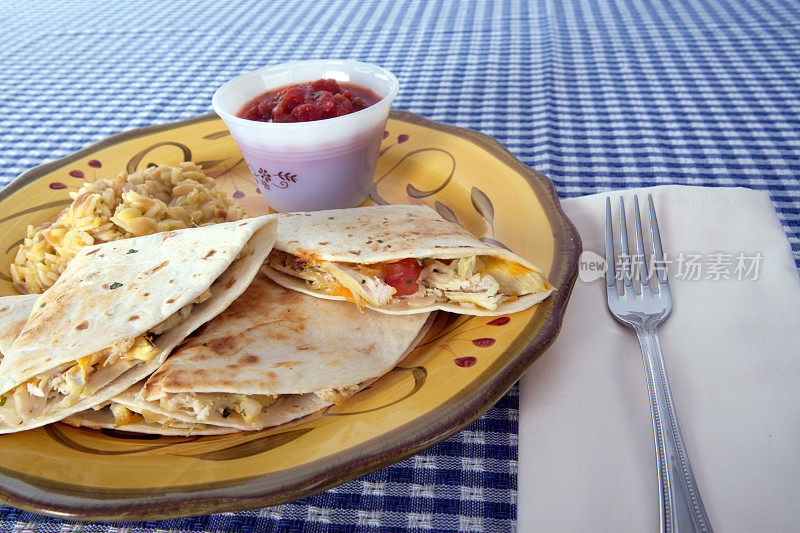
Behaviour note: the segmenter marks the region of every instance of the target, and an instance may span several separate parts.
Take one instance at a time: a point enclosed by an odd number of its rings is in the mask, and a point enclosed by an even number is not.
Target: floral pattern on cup
[[[279,189],[286,189],[293,183],[297,183],[298,179],[297,175],[288,171],[269,172],[263,168],[259,168],[255,171],[251,168],[252,173],[258,183],[261,190],[270,190],[273,186]]]

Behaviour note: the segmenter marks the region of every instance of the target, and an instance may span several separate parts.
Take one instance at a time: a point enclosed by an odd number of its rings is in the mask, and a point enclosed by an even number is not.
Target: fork
[[[653,266],[649,271],[645,254],[638,200],[634,195],[635,255],[631,256],[629,252],[624,201],[620,196],[620,248],[622,293],[618,290],[610,198],[606,197],[605,242],[607,303],[611,314],[620,322],[633,328],[639,340],[647,379],[655,441],[656,457],[660,487],[659,495],[662,533],[689,531],[712,531],[686,452],[670,390],[656,327],[668,317],[672,309],[672,302],[666,267],[652,195],[648,195]],[[651,286],[651,277],[656,289],[656,293]]]

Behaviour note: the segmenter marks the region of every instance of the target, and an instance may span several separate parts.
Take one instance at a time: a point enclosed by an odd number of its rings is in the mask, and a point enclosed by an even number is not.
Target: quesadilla
[[[127,430],[126,419],[139,420],[131,414],[139,414],[146,420],[165,422],[165,429],[176,430],[174,422],[232,427],[243,430],[255,430],[288,422],[342,401],[376,379],[390,371],[413,349],[429,327],[431,315],[427,313],[407,316],[388,316],[368,311],[363,314],[350,304],[317,299],[283,288],[261,273],[235,302],[185,341],[146,383],[138,395],[133,388],[111,400],[124,408],[111,406],[112,413],[117,415],[116,428]],[[192,428],[188,427],[185,434],[192,434]]]
[[[516,312],[528,308],[546,298],[554,288],[547,281],[541,270],[525,259],[507,250],[484,243],[457,224],[445,220],[427,206],[389,205],[303,213],[279,214],[278,238],[262,270],[275,281],[285,287],[321,298],[347,301],[387,314],[426,313],[436,309],[471,315],[496,315]]]
[[[275,238],[275,218],[267,216],[203,227],[171,231],[82,248],[53,286],[35,300],[32,313],[0,364],[0,434],[41,426],[104,402],[155,371],[166,359],[172,349],[192,331],[219,313],[244,291],[270,250]]]

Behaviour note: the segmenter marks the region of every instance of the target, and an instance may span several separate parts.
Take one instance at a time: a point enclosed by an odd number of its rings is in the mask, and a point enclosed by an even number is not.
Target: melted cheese
[[[110,408],[115,420],[114,428],[118,428],[127,424],[135,423],[141,420],[142,416],[133,412],[121,404],[111,403]]]
[[[484,256],[484,273],[493,277],[500,285],[502,294],[509,296],[522,296],[527,294],[545,292],[555,289],[547,281],[543,274],[537,270],[532,269],[515,262],[495,257]]]
[[[494,256],[481,256],[484,263],[484,270],[492,270],[497,269],[502,270],[512,276],[523,276],[530,273],[530,269],[516,262]]]
[[[161,351],[152,344],[147,335],[141,335],[135,339],[132,347],[124,354],[120,356],[122,359],[137,360],[147,363],[151,362]]]

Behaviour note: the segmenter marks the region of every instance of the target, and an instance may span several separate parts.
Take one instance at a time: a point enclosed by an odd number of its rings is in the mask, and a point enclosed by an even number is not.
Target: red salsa
[[[380,101],[381,97],[370,89],[349,83],[340,83],[332,79],[322,79],[312,82],[292,85],[272,90],[262,94],[251,100],[237,113],[237,117],[258,121],[280,123],[313,121],[336,117],[356,112]]]

